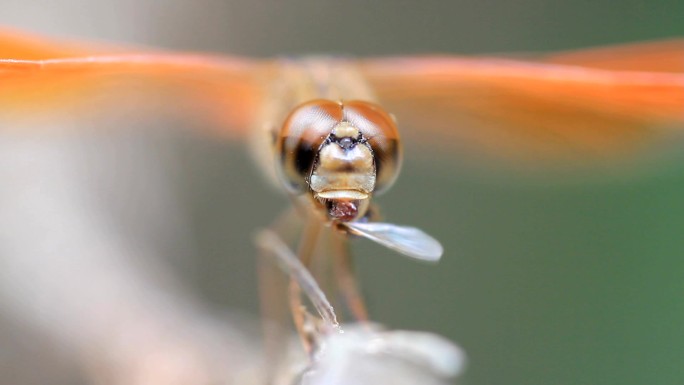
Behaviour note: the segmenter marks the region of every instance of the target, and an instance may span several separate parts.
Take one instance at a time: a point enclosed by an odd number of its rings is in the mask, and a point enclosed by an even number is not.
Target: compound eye
[[[279,133],[276,144],[276,168],[282,182],[291,193],[302,193],[308,190],[309,179],[317,156],[321,146],[333,129],[342,118],[342,108],[339,103],[326,100],[315,100],[303,104],[295,108],[287,118]]]
[[[375,193],[381,193],[387,190],[395,181],[399,174],[403,157],[399,134],[394,119],[378,105],[363,101],[350,101],[344,103],[344,120],[360,130],[373,151],[376,171],[376,178]]]

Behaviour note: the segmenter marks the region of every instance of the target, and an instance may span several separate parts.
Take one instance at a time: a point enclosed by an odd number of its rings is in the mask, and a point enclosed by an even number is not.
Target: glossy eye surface
[[[375,193],[385,192],[395,181],[399,174],[402,162],[403,154],[399,134],[393,118],[381,107],[373,103],[362,101],[350,101],[343,104],[343,119],[360,131],[372,149],[375,161],[376,177]]]
[[[308,190],[308,179],[311,173],[320,148],[333,129],[342,119],[341,107],[338,103],[326,100],[314,100],[296,107],[287,118],[282,127],[276,145],[276,167],[281,180],[289,191],[295,193],[300,193]]]
[[[336,102],[328,100],[314,100],[296,107],[283,124],[276,143],[276,168],[281,179],[287,189],[293,193],[301,193],[311,190],[311,176],[314,170],[319,164],[322,149],[327,153],[333,151],[348,153],[355,150],[357,142],[370,149],[372,156],[372,168],[367,169],[373,179],[372,192],[384,191],[392,184],[398,175],[401,163],[402,155],[398,132],[392,118],[378,106],[372,103],[362,101]],[[335,178],[338,185],[330,186],[329,190],[357,190],[356,186],[339,186],[340,175]],[[315,182],[316,191],[326,190],[325,186],[320,186],[320,178]],[[354,169],[354,157],[349,157],[348,170]],[[343,137],[347,133],[358,133],[359,137]],[[338,165],[339,172],[345,169],[344,165]]]

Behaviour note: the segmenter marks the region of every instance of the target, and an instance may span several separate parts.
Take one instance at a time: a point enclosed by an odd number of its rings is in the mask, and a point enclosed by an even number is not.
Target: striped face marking
[[[367,211],[372,194],[387,189],[397,177],[401,162],[401,151],[398,133],[392,118],[377,105],[363,101],[335,102],[327,100],[315,100],[299,106],[288,117],[280,132],[277,144],[278,162],[277,167],[280,178],[292,194],[309,194],[325,209],[329,219],[347,222],[363,217]]]

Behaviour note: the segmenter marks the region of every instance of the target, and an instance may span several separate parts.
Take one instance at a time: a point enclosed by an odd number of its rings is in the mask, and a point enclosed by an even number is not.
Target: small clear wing
[[[418,228],[401,226],[387,223],[373,222],[363,223],[359,222],[344,223],[351,233],[357,235],[367,238],[409,257],[423,261],[432,262],[438,262],[443,253],[443,247],[438,241]]]

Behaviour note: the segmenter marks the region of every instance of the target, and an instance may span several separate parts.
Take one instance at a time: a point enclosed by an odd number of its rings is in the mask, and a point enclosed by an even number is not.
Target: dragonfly
[[[126,103],[132,95],[151,93],[155,98],[133,98],[136,108],[194,117],[203,122],[212,136],[249,143],[265,174],[290,197],[294,207],[256,237],[260,249],[274,255],[290,276],[290,309],[307,351],[315,352],[317,332],[311,333],[312,319],[302,307],[302,289],[317,311],[325,334],[340,327],[334,310],[318,283],[330,281],[314,278],[310,273],[324,274],[320,259],[332,259],[335,266],[334,291],[342,296],[354,319],[367,320],[367,310],[355,285],[347,243],[350,237],[365,238],[419,261],[438,262],[444,250],[439,242],[418,228],[381,222],[373,198],[387,190],[400,175],[404,143],[410,143],[423,152],[454,154],[483,163],[491,161],[535,167],[562,164],[595,164],[653,151],[681,136],[684,115],[684,40],[646,42],[541,55],[483,56],[440,55],[407,57],[350,58],[325,56],[263,59],[158,50],[96,43],[57,40],[4,28],[0,32],[0,119],[17,120],[110,108]],[[293,232],[293,218],[298,218],[301,226]]]

